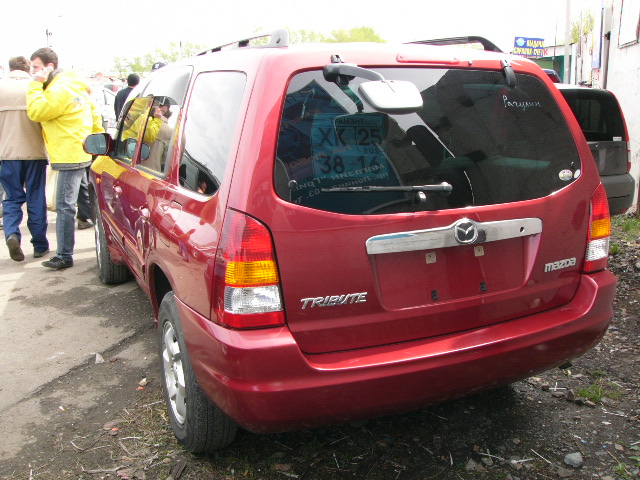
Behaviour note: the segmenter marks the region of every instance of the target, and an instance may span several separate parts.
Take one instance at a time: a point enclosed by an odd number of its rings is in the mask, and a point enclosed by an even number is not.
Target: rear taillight
[[[583,270],[584,273],[590,273],[604,269],[607,265],[609,250],[610,224],[610,218],[607,197],[604,187],[600,184],[596,189],[592,195],[590,203],[590,212],[588,240]]]
[[[214,321],[223,326],[235,329],[251,329],[278,326],[285,323],[281,299],[280,282],[271,235],[265,226],[253,218],[238,212],[229,210],[226,215],[222,234],[216,257],[214,297]]]

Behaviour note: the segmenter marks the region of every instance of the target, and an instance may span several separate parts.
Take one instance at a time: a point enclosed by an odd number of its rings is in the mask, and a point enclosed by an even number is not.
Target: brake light
[[[607,265],[609,250],[610,224],[610,217],[606,192],[601,183],[593,193],[590,202],[590,212],[588,240],[583,270],[584,273],[590,273],[604,269]]]
[[[255,219],[239,212],[229,210],[226,216],[221,238],[216,257],[213,311],[213,321],[225,327],[236,329],[250,329],[270,327],[284,324],[284,313],[282,308],[280,282],[271,236],[266,227]]]

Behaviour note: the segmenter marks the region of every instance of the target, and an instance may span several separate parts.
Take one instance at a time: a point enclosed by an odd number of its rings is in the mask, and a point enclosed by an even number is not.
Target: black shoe
[[[20,240],[17,234],[14,233],[9,235],[6,242],[8,247],[10,256],[12,260],[20,262],[24,260],[25,258],[24,254],[20,246]]]
[[[93,223],[87,220],[84,220],[78,219],[78,228],[79,230],[91,228],[95,225]]]
[[[73,266],[73,260],[71,259],[65,260],[57,256],[55,256],[50,259],[42,263],[43,266],[57,270],[69,268]]]
[[[44,256],[49,253],[49,249],[42,251],[34,251],[33,256],[33,258],[40,258]]]

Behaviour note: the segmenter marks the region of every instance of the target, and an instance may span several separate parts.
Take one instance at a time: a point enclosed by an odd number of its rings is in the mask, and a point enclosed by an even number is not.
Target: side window
[[[206,195],[214,194],[220,186],[228,160],[246,81],[246,74],[239,72],[207,72],[201,74],[196,78],[188,108],[184,131],[184,139],[185,145],[179,168],[179,183],[185,188]]]
[[[123,160],[131,162],[137,146],[138,138],[140,133],[145,127],[145,120],[148,114],[148,110],[152,102],[152,98],[136,98],[130,105],[123,120],[118,134],[117,145],[117,157]]]
[[[146,147],[141,151],[140,160],[136,166],[140,166],[153,171],[160,175],[165,175],[168,171],[168,165],[170,158],[170,149],[171,143],[179,115],[179,110],[180,106],[173,98],[166,96],[155,97],[148,115],[143,136],[143,141],[145,145],[149,147],[148,153]]]

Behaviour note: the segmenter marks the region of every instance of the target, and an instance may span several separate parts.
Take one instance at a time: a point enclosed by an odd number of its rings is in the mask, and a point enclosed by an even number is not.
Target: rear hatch
[[[613,94],[606,90],[573,87],[575,88],[560,88],[561,93],[567,101],[579,124],[589,145],[600,174],[604,176],[622,174],[627,174],[629,164],[627,136],[623,115],[619,103]]]
[[[311,354],[369,347],[445,335],[503,322],[567,304],[577,288],[587,237],[589,198],[598,180],[582,174],[582,162],[563,113],[543,82],[533,75],[517,74],[510,86],[496,60],[496,71],[438,68],[374,68],[387,79],[412,81],[422,93],[423,107],[415,113],[394,114],[375,112],[358,93],[362,78],[350,78],[347,85],[325,79],[322,70],[301,72],[291,79],[282,111],[273,178],[277,197],[261,214],[273,234],[282,287],[287,324],[302,350]],[[442,185],[451,185],[451,192],[443,192]]]

